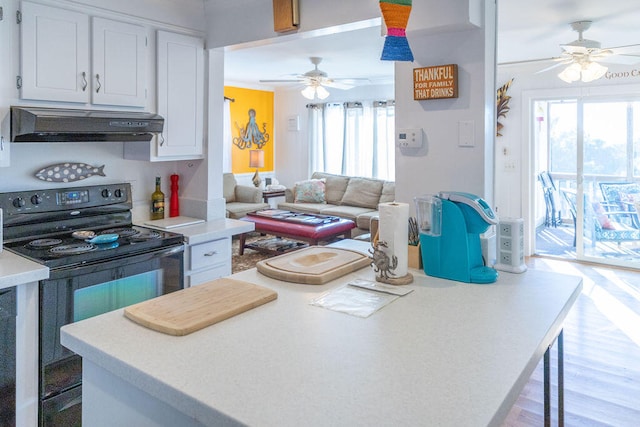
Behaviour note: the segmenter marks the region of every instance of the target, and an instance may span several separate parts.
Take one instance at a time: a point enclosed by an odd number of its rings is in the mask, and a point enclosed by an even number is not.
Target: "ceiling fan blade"
[[[501,66],[508,65],[532,64],[537,63],[555,62],[566,59],[563,57],[549,57],[551,58],[529,59],[523,60],[498,63],[497,65]]]
[[[259,82],[264,83],[298,83],[305,82],[305,80],[301,79],[266,79],[262,80],[259,80]]]
[[[573,62],[571,59],[563,59],[563,60],[543,69],[540,70],[535,73],[537,74],[549,71],[558,67],[569,64]]]
[[[609,50],[615,55],[640,55],[640,44],[637,44],[633,45],[629,45],[623,46],[606,48]]]
[[[331,80],[327,80],[322,83],[323,86],[330,87],[338,89],[346,90],[351,89],[355,86],[351,85],[340,82],[338,82]]]
[[[591,58],[593,61],[601,63],[629,65],[633,65],[639,63],[640,63],[640,55],[603,55],[605,56],[592,55]]]

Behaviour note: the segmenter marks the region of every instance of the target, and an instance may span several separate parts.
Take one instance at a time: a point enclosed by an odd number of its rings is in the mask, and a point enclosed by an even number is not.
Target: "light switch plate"
[[[459,121],[459,138],[458,145],[461,147],[475,147],[474,130],[474,121]]]

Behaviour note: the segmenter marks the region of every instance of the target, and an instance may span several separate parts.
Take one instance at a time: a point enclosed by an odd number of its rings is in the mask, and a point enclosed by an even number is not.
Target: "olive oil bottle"
[[[161,178],[156,176],[155,186],[155,190],[151,196],[151,219],[153,220],[164,219],[165,203],[165,196],[161,189]]]

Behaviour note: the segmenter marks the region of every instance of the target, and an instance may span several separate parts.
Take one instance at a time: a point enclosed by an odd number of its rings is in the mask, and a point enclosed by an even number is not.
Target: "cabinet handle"
[[[82,82],[83,80],[82,91],[84,92],[86,90],[88,83],[86,79],[86,72],[82,72]]]
[[[100,78],[99,74],[96,74],[97,85],[96,92],[96,93],[100,93],[99,92],[101,88]]]
[[[215,251],[210,251],[212,252],[205,253],[204,256],[213,256],[217,254],[219,252]]]
[[[163,146],[165,142],[165,139],[162,132],[160,135],[159,134],[161,140],[160,145],[161,146]]]

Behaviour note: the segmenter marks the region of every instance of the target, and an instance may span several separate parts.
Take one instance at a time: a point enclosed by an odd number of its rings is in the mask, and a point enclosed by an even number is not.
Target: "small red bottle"
[[[170,208],[169,217],[174,217],[179,216],[179,208],[178,185],[179,175],[173,173],[170,177],[171,183],[170,190],[171,188],[170,201]]]

